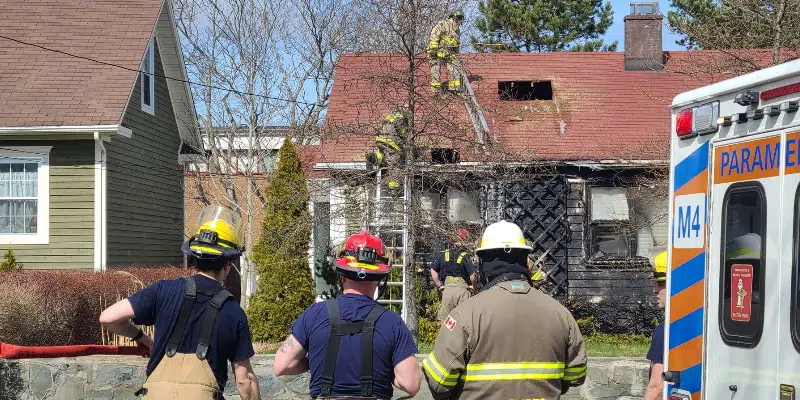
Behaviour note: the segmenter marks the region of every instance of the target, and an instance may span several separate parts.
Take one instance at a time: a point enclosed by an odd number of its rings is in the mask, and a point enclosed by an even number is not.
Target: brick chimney
[[[661,70],[664,66],[662,47],[662,26],[663,18],[658,9],[658,2],[636,2],[631,4],[631,14],[624,17],[625,31],[625,39],[624,46],[625,54],[624,59],[625,69],[637,71],[644,70]]]

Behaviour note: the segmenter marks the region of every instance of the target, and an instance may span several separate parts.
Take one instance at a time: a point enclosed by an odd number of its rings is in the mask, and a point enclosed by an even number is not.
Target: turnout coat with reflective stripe
[[[499,399],[508,400],[539,399],[558,400],[570,387],[583,385],[586,374],[586,353],[583,339],[576,322],[568,310],[549,296],[534,289],[525,281],[515,280],[496,285],[461,304],[444,320],[433,351],[423,363],[424,374],[435,399]]]

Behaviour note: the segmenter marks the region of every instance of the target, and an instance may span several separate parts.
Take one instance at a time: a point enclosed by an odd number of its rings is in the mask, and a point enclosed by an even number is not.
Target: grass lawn
[[[651,341],[650,337],[639,335],[620,335],[599,334],[585,337],[584,338],[587,349],[588,356],[593,357],[644,357],[648,351]]]
[[[650,338],[645,336],[637,335],[618,335],[598,334],[584,337],[588,355],[591,357],[644,357],[649,349],[650,343]],[[255,345],[257,354],[275,354],[278,347],[277,343],[269,345],[260,343]],[[429,354],[433,349],[433,344],[421,343],[418,347],[420,354]]]

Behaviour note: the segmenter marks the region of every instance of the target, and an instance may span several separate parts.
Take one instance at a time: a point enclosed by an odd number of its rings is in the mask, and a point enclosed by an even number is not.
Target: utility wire
[[[43,50],[57,53],[84,60],[89,61],[108,66],[119,68],[126,70],[145,74],[170,80],[213,89],[225,91],[241,95],[260,97],[266,99],[313,106],[317,106],[319,104],[296,100],[292,100],[276,97],[266,95],[247,92],[201,83],[183,79],[170,77],[153,73],[149,73],[141,70],[99,60],[74,54],[24,41],[1,35],[0,38],[15,42],[23,45],[35,47]]]

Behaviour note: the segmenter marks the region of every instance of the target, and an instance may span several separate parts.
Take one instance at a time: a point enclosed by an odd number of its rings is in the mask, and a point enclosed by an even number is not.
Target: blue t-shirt
[[[391,398],[393,394],[394,367],[407,358],[416,354],[417,347],[413,340],[411,333],[398,314],[388,310],[377,321],[373,338],[373,395],[382,398]],[[292,334],[308,353],[309,365],[311,374],[310,393],[313,398],[319,396],[322,388],[322,378],[327,346],[330,334],[330,323],[326,304],[322,302],[313,305],[303,312],[292,327]],[[360,396],[361,357],[360,353],[362,333],[341,336],[332,392],[332,396]],[[372,298],[363,295],[345,294],[337,297],[342,323],[353,322],[364,320],[372,307],[377,304]]]
[[[656,363],[663,364],[664,362],[664,325],[662,324],[655,327],[652,337],[651,345],[647,354],[646,358],[656,365]]]
[[[184,281],[180,279],[156,282],[129,297],[135,316],[133,322],[140,325],[155,326],[156,336],[146,372],[149,376],[164,356],[169,339],[177,320],[180,308],[184,298]],[[221,391],[225,387],[228,377],[228,363],[246,360],[254,355],[249,326],[245,313],[235,300],[228,299],[219,310],[212,333],[207,359],[217,379]],[[181,353],[195,353],[202,325],[203,312],[211,298],[199,292],[200,290],[214,292],[224,289],[222,285],[217,281],[199,274],[194,276],[198,291],[196,301],[189,318],[186,330],[177,351]]]

